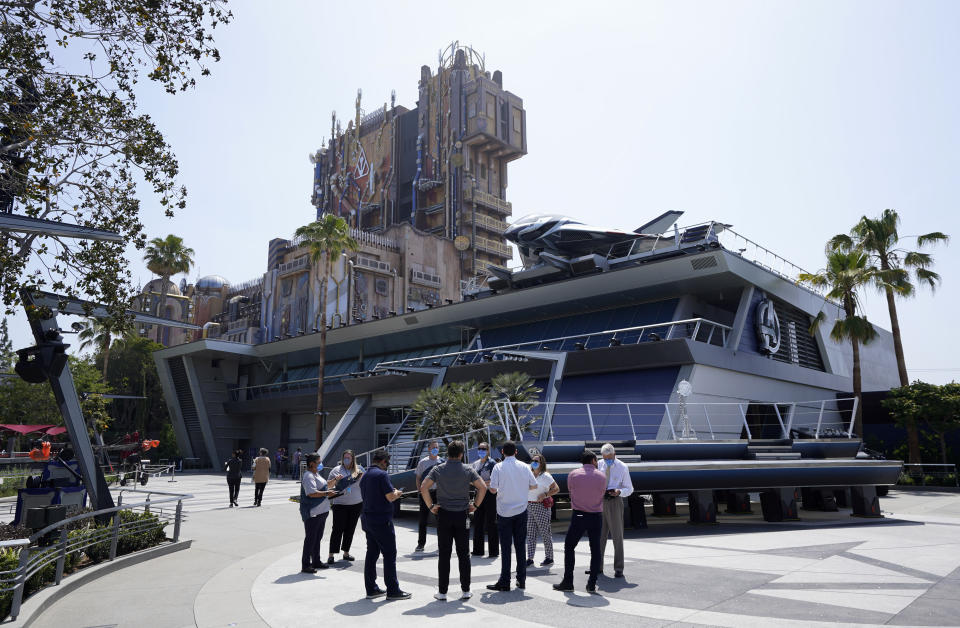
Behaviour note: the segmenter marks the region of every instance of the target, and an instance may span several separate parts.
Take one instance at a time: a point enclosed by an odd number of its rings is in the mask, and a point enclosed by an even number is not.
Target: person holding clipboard
[[[348,449],[343,452],[340,463],[328,475],[328,485],[337,489],[342,495],[331,500],[333,520],[327,564],[332,565],[335,561],[335,554],[343,550],[343,560],[353,561],[354,557],[349,554],[357,523],[363,507],[359,481],[364,471],[362,467],[356,460],[354,452]]]
[[[323,534],[325,522],[329,513],[330,507],[329,497],[334,497],[338,495],[337,491],[327,489],[327,482],[318,474],[322,465],[319,454],[307,454],[306,459],[307,469],[302,478],[300,494],[300,514],[304,523],[305,535],[303,545],[301,564],[301,573],[315,574],[318,569],[325,569],[329,567],[321,561],[320,546]]]

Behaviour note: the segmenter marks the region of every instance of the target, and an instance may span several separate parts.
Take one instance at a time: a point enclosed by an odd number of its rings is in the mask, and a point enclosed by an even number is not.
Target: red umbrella
[[[55,436],[63,433],[67,431],[67,428],[60,426],[52,427],[46,430],[46,434],[51,436]]]
[[[35,425],[13,424],[0,424],[0,429],[4,429],[16,432],[20,434],[27,434],[33,432],[45,430],[49,428],[54,428],[57,426],[51,425]]]

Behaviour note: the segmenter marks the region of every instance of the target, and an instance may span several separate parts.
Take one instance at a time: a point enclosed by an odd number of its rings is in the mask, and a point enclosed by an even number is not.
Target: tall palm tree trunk
[[[104,343],[103,350],[103,365],[102,372],[104,383],[107,379],[107,372],[109,360],[111,344],[111,339],[109,335]]]
[[[862,392],[860,354],[860,348],[859,341],[855,338],[851,338],[853,358],[853,389],[854,395],[857,400],[854,421],[854,431],[861,439],[863,438],[862,419]]]
[[[323,380],[325,364],[326,339],[327,333],[326,315],[327,293],[327,282],[330,271],[330,256],[326,255],[323,261],[323,266],[320,289],[320,351],[318,365],[318,382],[316,408],[316,432],[315,437],[316,449],[319,450],[323,442],[323,434],[325,422],[324,405],[324,384]]]
[[[890,286],[886,286],[884,290],[887,302],[899,377],[901,386],[909,386],[909,379],[906,367],[897,310],[893,290]],[[908,463],[917,464],[921,463],[919,436],[919,430],[914,418],[907,418],[906,426],[908,445]],[[882,262],[882,266],[887,265]]]

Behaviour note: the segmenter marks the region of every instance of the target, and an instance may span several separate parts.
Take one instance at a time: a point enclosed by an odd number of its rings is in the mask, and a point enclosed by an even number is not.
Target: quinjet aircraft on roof
[[[605,254],[615,245],[642,239],[657,240],[660,235],[672,226],[684,212],[678,211],[669,211],[631,232],[592,226],[572,218],[560,215],[534,214],[519,219],[505,231],[504,238],[517,244],[525,267],[531,267],[542,262],[552,260],[542,258],[542,253],[565,258],[573,258],[593,254]]]

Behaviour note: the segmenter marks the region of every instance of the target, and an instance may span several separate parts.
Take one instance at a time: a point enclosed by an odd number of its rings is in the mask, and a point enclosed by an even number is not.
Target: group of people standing
[[[525,589],[527,567],[533,565],[538,539],[542,539],[546,556],[540,566],[553,565],[552,523],[553,497],[560,488],[548,471],[546,458],[538,452],[529,465],[517,459],[517,445],[509,440],[501,445],[502,461],[493,461],[488,443],[478,445],[478,459],[472,464],[465,463],[465,444],[455,440],[446,446],[446,460],[440,458],[438,442],[431,442],[415,473],[421,511],[416,551],[423,551],[427,540],[427,521],[430,513],[436,516],[438,547],[438,600],[448,600],[451,557],[456,549],[459,569],[460,599],[471,598],[471,555],[482,555],[486,539],[490,556],[502,559],[499,579],[486,587],[493,591],[509,591],[512,584]],[[368,598],[408,599],[411,595],[400,588],[396,569],[397,549],[393,515],[402,492],[393,486],[388,475],[389,454],[382,450],[372,453],[372,466],[365,470],[356,461],[352,451],[347,450],[326,481],[320,475],[322,464],[317,454],[306,454],[306,469],[301,484],[300,508],[305,528],[301,568],[304,573],[313,573],[334,563],[335,554],[342,550],[344,560],[354,560],[349,551],[359,518],[367,543],[364,570],[365,591]],[[585,533],[588,537],[591,555],[586,591],[595,592],[607,538],[614,539],[614,577],[623,577],[623,501],[633,490],[627,466],[616,458],[615,449],[609,443],[601,448],[602,464],[593,452],[584,452],[580,467],[569,473],[567,481],[573,511],[564,543],[565,555],[563,579],[553,587],[561,591],[572,591],[576,547]],[[321,560],[320,546],[327,517],[332,509],[334,518],[327,563]],[[382,558],[385,589],[377,585],[377,562]],[[473,552],[470,547],[469,516],[473,514]],[[514,555],[516,560],[515,581],[511,582]]]

